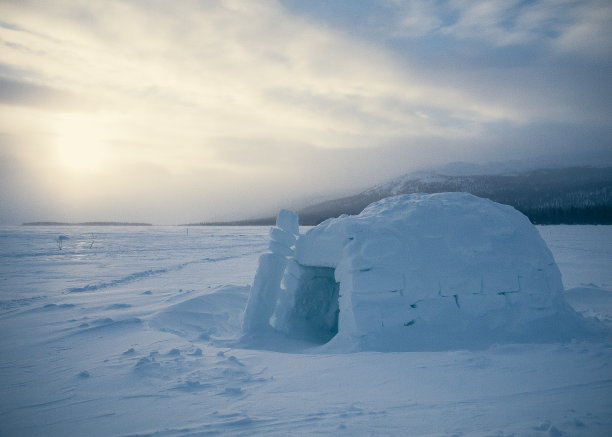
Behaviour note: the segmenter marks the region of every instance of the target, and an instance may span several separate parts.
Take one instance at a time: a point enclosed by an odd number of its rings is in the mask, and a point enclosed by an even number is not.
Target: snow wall
[[[417,194],[392,197],[371,204],[358,215],[329,219],[300,236],[297,215],[285,209],[278,214],[277,225],[270,230],[270,251],[261,256],[243,319],[245,338],[258,339],[277,338],[280,332],[288,337],[321,344],[332,350],[439,350],[457,348],[479,348],[502,342],[567,341],[581,330],[583,320],[565,303],[560,273],[551,253],[535,228],[524,215],[511,207],[465,193],[442,193],[433,195]]]

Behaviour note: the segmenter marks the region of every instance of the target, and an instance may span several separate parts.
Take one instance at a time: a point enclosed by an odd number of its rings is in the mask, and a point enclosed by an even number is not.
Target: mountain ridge
[[[307,225],[317,224],[329,217],[335,217],[341,214],[357,214],[370,203],[392,195],[418,193],[466,192],[512,206],[527,215],[534,224],[612,224],[612,167],[585,167],[545,168],[496,174],[446,175],[439,171],[411,173],[396,178],[389,182],[373,187],[358,194],[315,204],[298,210],[302,224]]]
[[[419,193],[466,192],[501,203],[511,205],[524,214],[535,224],[601,224],[612,225],[612,167],[584,166],[538,168],[534,165],[520,168],[509,166],[486,166],[464,163],[453,163],[437,169],[417,171],[405,174],[356,194],[320,202],[297,209],[301,225],[309,226],[316,225],[327,219],[346,214],[353,215],[358,214],[371,203],[393,195]],[[219,222],[190,223],[190,226],[204,225],[215,226],[275,225],[275,217],[269,217]]]

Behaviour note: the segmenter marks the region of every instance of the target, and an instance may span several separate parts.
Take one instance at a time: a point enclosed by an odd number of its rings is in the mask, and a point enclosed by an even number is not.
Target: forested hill
[[[298,210],[301,225],[315,225],[330,217],[336,217],[342,214],[357,214],[367,205],[382,198],[398,194],[452,192],[467,192],[505,204],[511,205],[528,216],[534,224],[612,224],[612,168],[574,167],[570,168],[541,169],[509,174],[447,175],[432,172],[425,174],[410,174],[396,179],[389,183],[375,187],[356,195],[324,202]]]

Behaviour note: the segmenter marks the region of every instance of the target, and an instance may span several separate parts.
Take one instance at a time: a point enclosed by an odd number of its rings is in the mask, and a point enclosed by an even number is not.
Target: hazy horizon
[[[126,1],[61,1],[44,3],[26,0],[1,2],[0,37],[3,53],[0,64],[0,225],[37,221],[120,221],[174,224],[262,217],[277,210],[364,189],[408,172],[458,161],[473,163],[517,161],[570,166],[612,162],[612,5],[603,0],[489,2],[454,0],[429,2],[384,0],[372,1],[276,0],[253,2],[235,0],[166,2]]]

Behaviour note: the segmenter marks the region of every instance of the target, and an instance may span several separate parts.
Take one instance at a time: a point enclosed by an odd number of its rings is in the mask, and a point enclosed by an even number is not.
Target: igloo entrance
[[[298,216],[294,213],[283,209],[279,214],[276,227],[270,230],[270,252],[263,254],[259,260],[259,265],[244,316],[243,323],[244,331],[254,336],[261,337],[272,329],[284,333],[289,337],[321,344],[328,343],[339,331],[339,291],[340,285],[335,278],[335,268],[317,263],[299,263],[295,257],[296,244],[299,237]]]
[[[273,316],[271,323],[273,327],[288,334],[289,336],[323,344],[330,340],[338,333],[339,297],[340,284],[335,280],[335,269],[327,267],[301,265],[295,262],[290,262],[289,270],[291,274],[286,276],[283,280],[279,302],[279,307],[290,309],[284,314],[280,314],[278,318]],[[293,300],[292,305],[285,305],[286,300]]]

